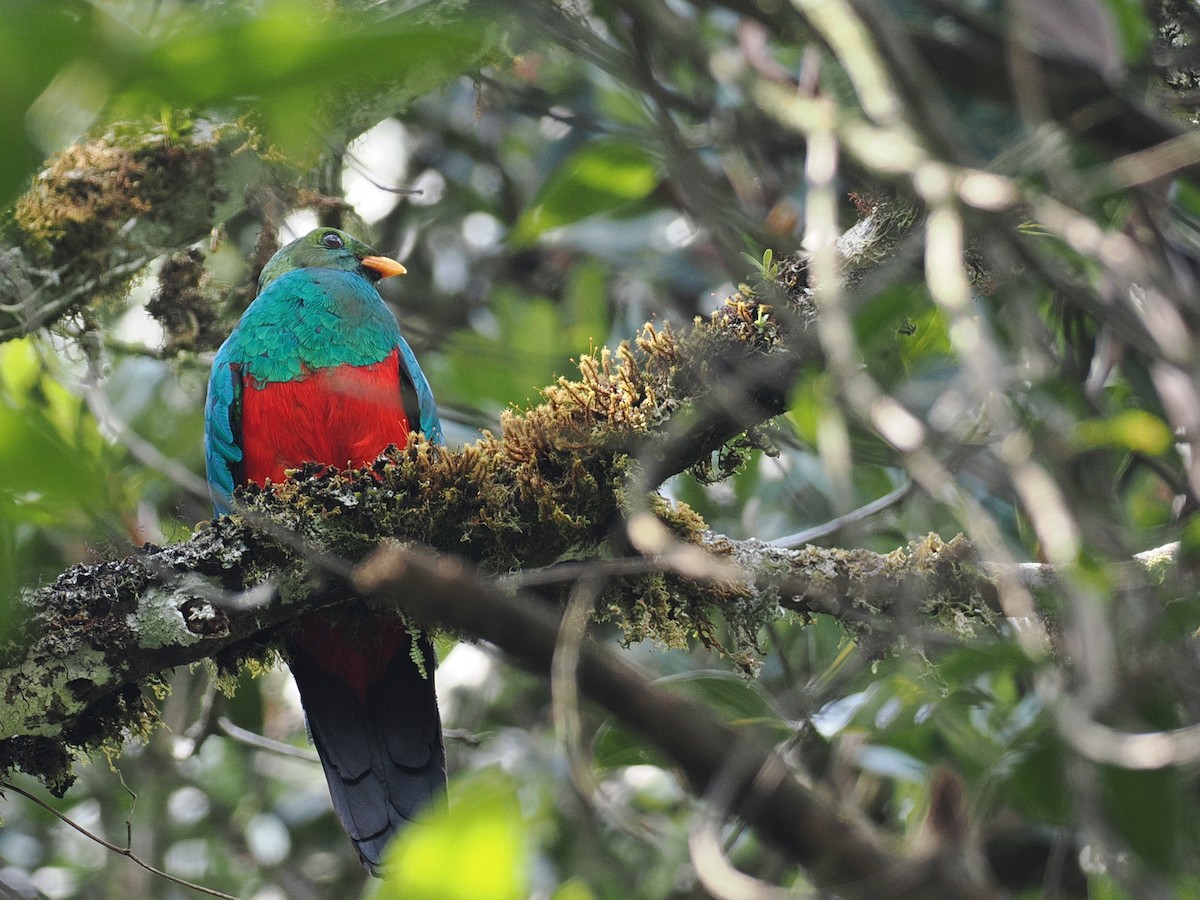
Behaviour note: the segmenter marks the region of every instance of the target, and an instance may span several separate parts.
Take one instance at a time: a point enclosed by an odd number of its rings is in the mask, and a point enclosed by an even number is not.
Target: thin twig
[[[155,445],[138,434],[118,415],[99,386],[100,376],[97,365],[93,362],[89,367],[89,373],[82,386],[88,408],[101,426],[112,432],[114,437],[140,462],[148,468],[158,472],[195,497],[207,502],[209,494],[207,483],[176,459],[165,454]]]
[[[787,549],[795,548],[829,536],[849,526],[863,521],[901,502],[913,491],[913,481],[907,477],[905,482],[898,488],[887,494],[844,515],[830,520],[817,526],[770,541],[770,545]]]
[[[253,748],[314,763],[320,762],[317,752],[271,739],[238,726],[225,717],[220,717],[216,723],[228,737]],[[443,729],[443,737],[448,740],[458,741],[469,746],[480,746],[485,739],[485,735],[475,733],[465,729]]]
[[[488,736],[488,733],[476,733],[466,729],[443,729],[443,739],[457,741],[473,747],[481,745]]]
[[[121,848],[80,825],[33,794],[6,780],[0,780],[0,790],[11,790],[36,804],[82,835],[116,854],[127,858],[152,874],[168,881],[206,895],[231,900],[239,900],[235,896],[191,882],[154,867],[136,855],[130,847]]]
[[[770,884],[738,870],[729,859],[722,832],[738,799],[737,793],[748,781],[753,791],[771,790],[783,779],[789,777],[789,772],[776,766],[769,766],[756,772],[746,771],[744,756],[734,751],[713,779],[691,824],[688,836],[688,851],[698,879],[708,893],[718,900],[795,900],[808,896],[815,897],[818,893],[802,893]]]
[[[497,577],[497,584],[503,588],[517,590],[570,582],[586,577],[608,577],[651,574],[670,568],[670,562],[658,556],[626,557],[614,559],[588,559],[572,560],[543,567],[520,571]]]
[[[316,763],[320,761],[316,751],[291,745],[283,742],[268,738],[236,725],[226,717],[220,717],[217,721],[218,727],[228,736],[238,742],[257,749],[274,753],[279,755]]]
[[[646,841],[661,849],[663,837],[662,831],[647,817],[640,817],[616,802],[597,778],[590,754],[583,739],[578,674],[582,648],[585,642],[587,626],[593,615],[596,603],[607,585],[603,578],[594,576],[581,579],[575,586],[561,620],[550,668],[551,705],[555,730],[567,758],[570,778],[583,801],[610,824],[637,840]]]

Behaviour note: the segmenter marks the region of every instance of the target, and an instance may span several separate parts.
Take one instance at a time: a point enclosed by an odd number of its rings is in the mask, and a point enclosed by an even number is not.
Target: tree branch
[[[69,147],[52,159],[27,193],[19,199],[2,237],[10,246],[0,249],[0,343],[52,324],[101,297],[120,295],[151,260],[173,248],[187,245],[211,231],[221,193],[218,187],[218,161],[230,152],[218,153],[217,144],[200,141],[178,141],[161,132],[152,139],[120,140],[112,135]]]
[[[50,586],[28,594],[24,628],[0,654],[0,772],[19,766],[61,793],[70,782],[71,748],[90,750],[151,728],[155,713],[144,688],[158,688],[155,673],[210,657],[227,673],[249,658],[268,658],[290,622],[305,611],[347,601],[351,594],[337,574],[389,536],[403,536],[467,558],[496,574],[545,565],[569,555],[600,554],[625,504],[635,449],[667,438],[674,413],[685,409],[701,420],[714,404],[727,424],[731,418],[715,397],[710,373],[759,362],[758,390],[783,397],[797,363],[769,308],[741,297],[683,335],[647,327],[634,346],[581,359],[579,380],[562,379],[544,392],[544,402],[523,414],[505,414],[504,432],[453,452],[416,439],[362,471],[338,472],[313,467],[271,490],[249,489],[242,498],[239,516],[219,518],[184,543],[164,548],[149,547],[127,559],[75,566]],[[657,573],[621,583],[625,603],[644,631],[648,626],[642,596],[671,597],[654,609],[648,634],[679,643],[695,630],[711,639],[713,598],[702,589],[681,591],[682,578]],[[704,523],[689,509],[656,500],[658,516],[684,541],[697,542]],[[689,440],[686,453],[676,444],[673,468],[705,461],[726,440],[727,427],[702,443]],[[754,406],[739,423],[743,431],[779,410]]]
[[[704,792],[719,776],[734,779],[725,785],[734,799],[730,807],[812,871],[819,883],[846,897],[875,897],[886,886],[895,898],[985,898],[997,896],[986,884],[972,877],[958,859],[932,855],[920,860],[895,855],[884,848],[872,829],[816,790],[800,784],[781,757],[713,717],[705,706],[654,687],[645,676],[591,644],[582,647],[577,675],[581,692],[639,731],[679,765],[698,792]],[[506,594],[471,574],[456,560],[392,545],[382,547],[357,569],[353,580],[359,590],[377,603],[396,606],[416,618],[488,640],[527,667],[546,674],[550,668],[559,626],[558,618],[548,607]]]

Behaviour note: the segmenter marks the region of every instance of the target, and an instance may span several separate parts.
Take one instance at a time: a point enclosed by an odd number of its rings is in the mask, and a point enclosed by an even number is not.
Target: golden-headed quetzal
[[[414,430],[439,443],[443,440],[432,392],[394,317],[375,288],[375,282],[406,270],[339,229],[319,228],[281,248],[262,269],[258,294],[216,355],[207,392],[205,443],[208,481],[217,513],[227,513],[236,486],[282,482],[286,471],[311,462],[342,468],[366,465],[392,444],[403,448]],[[445,755],[433,681],[434,655],[427,638],[417,638],[425,672],[412,659],[411,636],[399,622],[381,621],[365,611],[357,622],[333,624],[314,613],[302,621],[292,640],[290,666],[297,683],[313,741],[323,765],[335,809],[365,866],[378,875],[384,848],[393,833],[445,788]]]

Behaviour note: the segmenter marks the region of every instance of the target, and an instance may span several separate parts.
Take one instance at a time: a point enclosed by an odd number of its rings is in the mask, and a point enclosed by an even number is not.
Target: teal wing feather
[[[417,426],[429,441],[439,445],[445,442],[431,387],[423,373],[410,346],[402,336],[398,335],[398,346],[402,371],[411,383],[415,393],[418,407]]]
[[[209,382],[205,414],[205,453],[207,478],[210,492],[217,514],[228,514],[230,501],[235,487],[241,482],[241,464],[243,457],[241,445],[241,405],[243,388],[239,364],[233,360],[237,355],[236,330],[220,349],[214,361]]]

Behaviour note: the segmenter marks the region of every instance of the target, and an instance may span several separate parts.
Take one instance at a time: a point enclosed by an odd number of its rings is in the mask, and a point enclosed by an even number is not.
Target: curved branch
[[[134,853],[130,846],[122,847],[108,841],[99,835],[85,828],[31,793],[14,784],[0,780],[0,796],[3,796],[3,790],[10,790],[29,800],[77,832],[113,853],[126,858],[155,876],[206,895],[227,900],[238,900],[234,896],[187,880],[157,868],[150,864]]]
[[[339,575],[387,536],[399,535],[469,557],[489,572],[505,572],[544,565],[567,556],[602,552],[627,496],[632,449],[662,441],[675,412],[684,409],[702,418],[714,406],[730,421],[708,378],[710,372],[762,362],[782,397],[797,356],[784,345],[768,308],[741,298],[683,336],[647,327],[634,346],[582,359],[579,380],[562,380],[545,390],[543,403],[522,414],[506,414],[503,433],[453,452],[418,440],[357,472],[308,471],[267,491],[252,489],[242,498],[241,515],[216,520],[184,543],[164,548],[148,547],[130,558],[73,567],[50,586],[28,594],[24,630],[0,654],[0,772],[19,766],[61,793],[70,784],[71,748],[91,749],[152,727],[156,714],[146,692],[160,671],[212,657],[223,670],[236,671],[244,659],[269,656],[291,622],[304,612],[352,597]],[[728,436],[727,425],[704,441],[673,445],[675,470],[708,458]],[[697,541],[702,523],[690,510],[659,504],[660,515],[684,540]],[[757,407],[739,428],[752,427],[778,410]],[[703,619],[705,603],[684,601],[680,613]],[[699,620],[679,627],[712,630]]]
[[[966,875],[963,868],[937,855],[918,860],[898,856],[885,849],[873,830],[819,792],[796,781],[781,757],[713,717],[704,705],[657,688],[632,667],[591,644],[580,646],[577,678],[582,693],[640,731],[680,767],[698,792],[705,791],[724,772],[732,808],[809,869],[820,883],[846,897],[875,897],[885,885],[895,898],[990,898],[997,895],[989,886]],[[381,548],[359,567],[354,576],[355,587],[376,603],[395,607],[420,620],[433,622],[490,641],[525,666],[545,674],[551,668],[560,621],[548,607],[508,595],[471,573],[456,560],[390,544]]]

